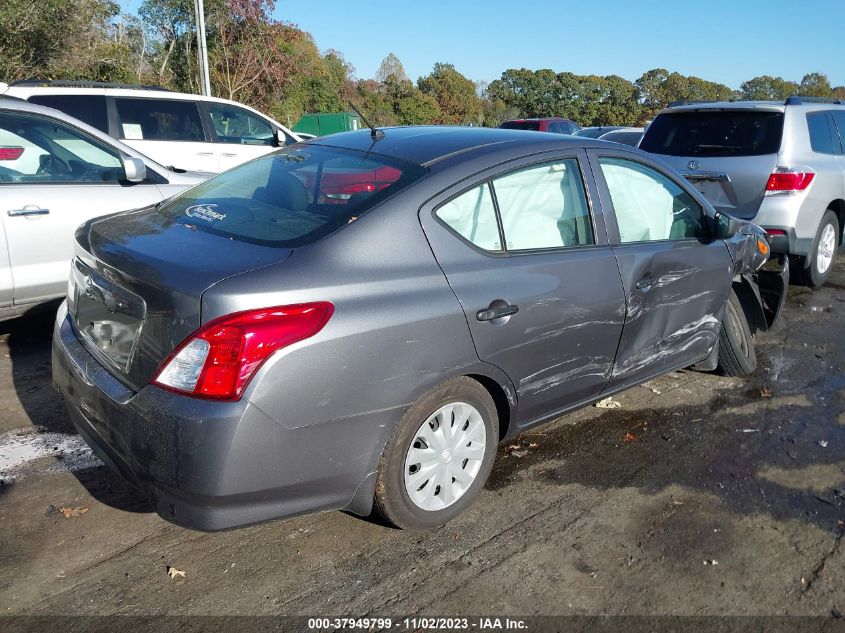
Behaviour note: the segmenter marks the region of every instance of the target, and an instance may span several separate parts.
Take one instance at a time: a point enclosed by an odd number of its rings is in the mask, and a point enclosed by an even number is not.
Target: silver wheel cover
[[[447,508],[463,496],[475,480],[480,470],[487,448],[487,435],[485,425],[481,415],[475,407],[463,402],[455,402],[443,406],[433,413],[415,432],[404,462],[404,481],[406,491],[412,503],[422,510],[435,511]]]

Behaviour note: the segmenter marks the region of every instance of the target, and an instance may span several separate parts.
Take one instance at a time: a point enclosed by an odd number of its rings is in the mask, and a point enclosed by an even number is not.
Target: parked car
[[[837,100],[802,97],[793,97],[781,102],[704,102],[673,105],[659,113],[644,135],[639,148],[660,156],[683,173],[718,209],[755,222],[774,236],[772,251],[793,256],[793,273],[811,286],[819,286],[827,280],[836,257],[845,221],[845,105]]]
[[[66,292],[70,263],[73,258],[74,230],[85,221],[106,214],[153,204],[206,179],[210,174],[178,173],[165,168],[131,148],[58,111],[9,97],[0,97],[0,199],[4,205],[0,213],[0,321],[17,316],[28,310],[64,296]]]
[[[565,134],[572,134],[581,129],[576,123],[566,118],[552,117],[544,118],[515,119],[504,122],[499,127],[503,129],[526,130]]]
[[[624,126],[596,126],[592,127],[584,127],[574,133],[576,136],[596,139],[612,131],[624,129]]]
[[[163,518],[193,528],[213,530],[312,511],[343,508],[366,516],[374,508],[397,527],[423,528],[441,525],[475,500],[490,472],[499,440],[666,372],[693,365],[739,375],[755,369],[752,331],[770,327],[780,308],[788,269],[763,270],[769,248],[762,229],[718,212],[677,173],[641,152],[621,145],[560,135],[468,127],[410,127],[344,133],[287,148],[240,166],[158,206],[88,222],[80,228],[67,301],[58,314],[53,343],[53,376],[79,432],[103,458],[148,495]]]
[[[638,127],[627,127],[607,132],[598,137],[599,139],[609,141],[625,144],[633,147],[637,147],[644,133],[644,128]]]
[[[6,87],[0,83],[0,91],[42,105],[55,108],[85,122],[134,148],[162,164],[188,170],[217,173],[272,151],[278,147],[298,142],[300,137],[269,117],[245,105],[225,99],[173,92],[156,87],[93,82],[27,80],[15,82]]]

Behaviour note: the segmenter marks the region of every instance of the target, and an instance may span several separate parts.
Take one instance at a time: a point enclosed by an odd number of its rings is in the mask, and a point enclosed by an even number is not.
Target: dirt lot
[[[845,613],[845,337],[845,265],[840,263],[831,284],[817,292],[793,286],[784,318],[775,331],[757,338],[759,370],[748,379],[730,379],[684,371],[669,375],[619,395],[620,409],[587,408],[501,447],[498,463],[480,501],[451,525],[428,533],[405,533],[338,512],[276,522],[223,533],[205,534],[174,527],[152,514],[143,500],[90,455],[77,439],[50,384],[50,318],[0,324],[0,456],[7,468],[0,489],[0,607],[9,614],[237,614],[378,615],[535,614],[818,615],[833,623]],[[168,566],[185,572],[184,576],[168,577]]]

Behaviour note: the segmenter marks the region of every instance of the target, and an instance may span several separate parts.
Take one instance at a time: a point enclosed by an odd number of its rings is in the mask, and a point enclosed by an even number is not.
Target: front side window
[[[8,113],[1,113],[0,118],[0,183],[92,183],[115,182],[123,179],[124,173],[119,154],[105,145],[101,145],[79,132],[54,120],[42,117]]]
[[[589,210],[577,159],[570,158],[525,169],[494,179],[493,185],[499,209],[507,250],[524,250],[580,246],[595,244]]]
[[[490,251],[501,251],[501,243],[495,209],[489,186],[487,182],[460,195],[438,208],[436,212],[437,217],[465,239],[480,248]]]
[[[667,240],[702,239],[706,237],[703,220],[703,210],[693,197],[672,180],[655,170],[640,163],[623,159],[604,157],[598,160],[611,197],[619,230],[621,243],[630,243]]]
[[[218,141],[222,143],[270,146],[274,145],[274,134],[272,126],[265,120],[242,108],[225,104],[209,103],[208,108]]]
[[[124,98],[114,98],[119,120],[120,137],[125,140],[184,141],[202,142],[205,140],[198,107],[195,102],[164,99]]]
[[[387,198],[423,177],[427,172],[425,168],[411,163],[357,151],[317,146],[292,146],[262,157],[229,170],[167,201],[158,211],[175,222],[231,239],[265,245],[293,248],[312,243],[351,222]]]

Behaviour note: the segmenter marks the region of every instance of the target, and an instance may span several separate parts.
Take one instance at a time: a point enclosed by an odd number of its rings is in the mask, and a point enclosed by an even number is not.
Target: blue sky
[[[394,51],[412,79],[429,72],[436,61],[448,62],[473,80],[496,80],[505,68],[549,68],[581,74],[618,74],[632,81],[647,70],[658,67],[721,82],[736,89],[743,80],[766,74],[797,81],[807,72],[825,72],[833,85],[845,85],[845,0],[814,0],[798,3],[779,0],[709,0],[702,2],[643,0],[530,0],[519,2],[500,0],[427,0],[419,2],[376,0],[278,0],[275,16],[312,33],[319,49],[338,48],[355,67],[360,78],[372,77],[383,57]],[[141,0],[123,0],[132,8]]]

